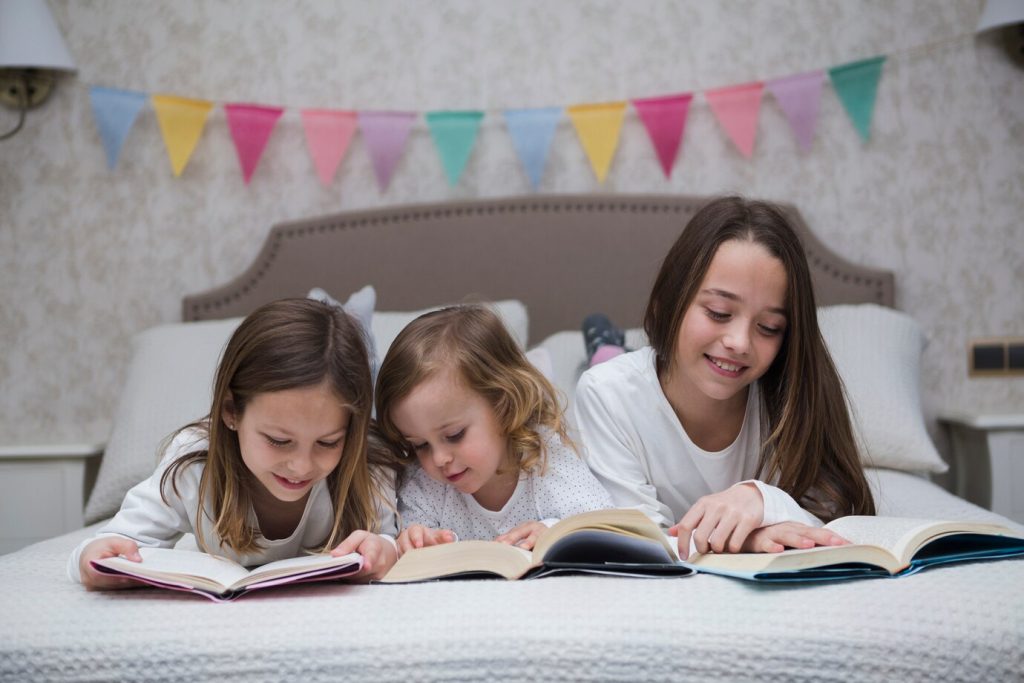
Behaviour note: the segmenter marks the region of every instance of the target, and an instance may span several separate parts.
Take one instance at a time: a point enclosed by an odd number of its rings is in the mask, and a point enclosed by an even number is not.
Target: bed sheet
[[[0,627],[0,680],[182,680],[244,677],[247,681],[310,680],[375,680],[430,681],[498,679],[561,680],[701,680],[718,677],[734,680],[1020,680],[1024,665],[1024,559],[934,568],[912,577],[809,585],[764,586],[707,575],[678,579],[633,579],[569,575],[525,582],[478,580],[390,586],[323,584],[290,587],[222,604],[157,589],[89,593],[67,579],[63,567],[72,548],[94,530],[88,528],[0,557],[3,623]],[[1004,521],[911,474],[877,470],[869,473],[883,514]]]

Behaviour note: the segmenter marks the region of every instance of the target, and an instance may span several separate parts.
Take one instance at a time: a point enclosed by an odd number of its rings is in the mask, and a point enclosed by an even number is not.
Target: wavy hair
[[[754,242],[766,248],[785,267],[787,327],[778,355],[759,381],[768,430],[760,452],[758,477],[774,482],[819,518],[829,520],[846,514],[875,514],[874,501],[862,469],[847,408],[843,386],[819,330],[813,286],[805,252],[789,219],[780,206],[729,195],[712,201],[694,215],[668,253],[655,280],[644,317],[644,329],[655,352],[657,374],[662,378],[670,371],[682,322],[721,243],[733,240]]]
[[[205,463],[199,486],[197,519],[208,516],[221,542],[239,554],[259,551],[258,532],[248,521],[255,486],[260,485],[242,460],[237,433],[227,428],[224,419],[229,402],[236,418],[241,416],[252,399],[259,394],[315,386],[325,382],[352,413],[338,466],[325,478],[334,510],[333,529],[320,546],[309,550],[329,551],[354,530],[380,528],[376,502],[385,499],[388,471],[395,467],[381,446],[371,447],[372,384],[366,340],[360,325],[340,308],[309,299],[283,299],[262,306],[245,318],[230,338],[221,357],[215,379],[210,413],[203,419],[179,430],[196,429],[208,438],[208,448],[183,454],[162,474],[161,489],[164,500],[167,483],[178,495],[177,480],[183,469],[197,462]],[[202,525],[197,523],[196,536],[202,550],[209,552],[207,540],[203,538]]]
[[[376,415],[382,432],[408,459],[414,454],[394,424],[392,412],[397,403],[410,394],[415,387],[444,369],[454,369],[466,387],[484,397],[493,411],[508,441],[510,462],[523,471],[543,473],[546,466],[546,452],[537,428],[543,426],[557,433],[565,444],[576,448],[568,436],[558,391],[525,356],[497,314],[483,305],[458,305],[426,313],[413,321],[400,332],[390,347],[381,365],[376,384]]]

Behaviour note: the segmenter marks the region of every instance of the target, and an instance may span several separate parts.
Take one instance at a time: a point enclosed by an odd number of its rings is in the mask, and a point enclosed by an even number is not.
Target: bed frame
[[[638,327],[653,280],[668,249],[687,222],[710,198],[687,196],[564,196],[493,199],[403,206],[336,214],[274,225],[253,264],[242,274],[223,286],[184,298],[183,319],[189,321],[240,316],[275,298],[304,295],[315,286],[341,297],[369,283],[376,287],[378,310],[415,310],[444,303],[472,300],[519,299],[529,309],[531,344],[557,331],[577,328],[585,315],[599,310],[624,327]],[[892,272],[855,265],[833,252],[812,233],[795,207],[784,205],[797,228],[808,255],[819,305],[869,302],[893,307],[894,278]]]

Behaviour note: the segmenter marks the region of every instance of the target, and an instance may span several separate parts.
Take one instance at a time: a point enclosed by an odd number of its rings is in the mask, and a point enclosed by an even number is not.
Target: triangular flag
[[[403,152],[410,130],[416,118],[415,112],[360,111],[358,115],[358,123],[371,157],[380,190],[384,191],[387,187],[396,165]]]
[[[756,136],[758,119],[764,85],[760,81],[736,86],[706,91],[705,96],[717,119],[741,153],[748,158],[752,156]]]
[[[839,98],[863,141],[868,141],[878,84],[886,57],[880,56],[835,67],[829,69],[829,76]]]
[[[226,104],[225,108],[226,116],[231,135],[234,142],[243,174],[244,182],[248,184],[265,148],[275,124],[283,112],[283,108],[246,104]]]
[[[180,176],[195,148],[203,131],[208,114],[213,107],[213,103],[208,101],[183,98],[169,95],[152,95],[151,101],[157,114],[158,121],[175,177]]]
[[[617,146],[627,102],[623,101],[605,103],[570,106],[567,110],[597,178],[599,182],[604,182]]]
[[[547,108],[505,110],[504,116],[508,130],[512,138],[513,144],[530,180],[532,187],[536,190],[540,183],[552,140],[558,123],[561,117],[562,109],[557,107]]]
[[[456,185],[464,169],[474,145],[484,113],[480,111],[438,111],[426,113],[426,121],[435,145],[438,150],[450,186]]]
[[[106,153],[108,169],[113,170],[116,166],[122,146],[126,138],[147,98],[145,93],[94,86],[89,90],[95,120]]]
[[[652,141],[666,178],[671,177],[671,171],[680,147],[691,101],[693,96],[689,93],[654,98],[636,99],[632,102]]]
[[[325,186],[329,186],[333,180],[336,170],[344,156],[355,130],[356,124],[356,113],[351,111],[316,109],[301,110],[307,144],[321,182]]]
[[[809,152],[813,144],[820,106],[820,99],[824,78],[822,70],[779,78],[769,81],[765,84],[784,112],[801,149],[805,152]]]

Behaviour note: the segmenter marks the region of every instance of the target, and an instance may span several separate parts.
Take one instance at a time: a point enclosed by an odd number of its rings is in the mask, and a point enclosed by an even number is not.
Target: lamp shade
[[[980,32],[990,29],[1013,24],[1024,23],[1024,0],[986,0],[975,32]]]
[[[0,67],[34,68],[76,72],[76,66],[45,0],[0,0]]]

